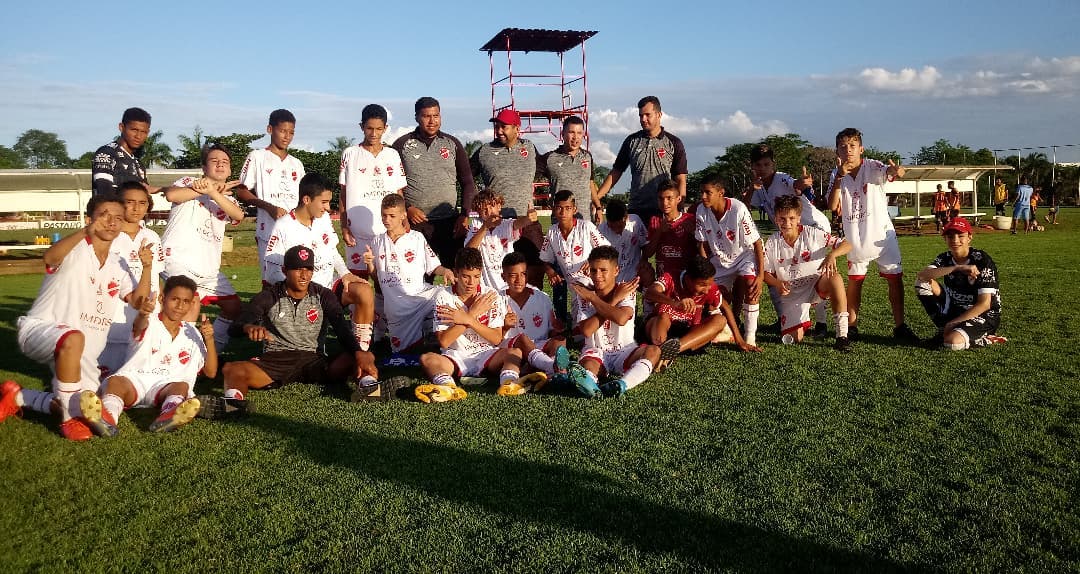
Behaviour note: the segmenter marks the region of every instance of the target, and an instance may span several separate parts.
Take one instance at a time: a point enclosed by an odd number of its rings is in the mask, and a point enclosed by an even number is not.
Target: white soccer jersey
[[[299,204],[299,182],[306,173],[301,161],[288,154],[284,160],[268,149],[250,151],[239,174],[239,181],[261,199],[287,211],[294,209]],[[258,211],[255,236],[264,242],[269,236],[272,230],[274,218],[261,209]]]
[[[635,323],[633,314],[623,326],[606,319],[601,320],[599,328],[590,336],[584,339],[583,352],[594,349],[604,353],[614,353],[637,344],[634,337]],[[574,316],[577,325],[596,314],[596,308],[592,305],[579,297],[574,299]],[[623,300],[617,303],[616,307],[626,307],[636,312],[636,293],[632,293]],[[591,281],[585,280],[584,283],[591,286]]]
[[[164,252],[160,236],[140,223],[140,227],[134,238],[122,231],[113,241],[109,250],[126,263],[132,285],[137,285],[141,278],[143,270],[142,264],[138,253],[143,241],[153,245],[154,256],[152,264],[151,294],[156,297],[160,292],[159,278],[164,267]],[[122,305],[117,308],[109,333],[108,339],[109,343],[120,343],[129,341],[132,335],[131,326],[139,311],[130,305]]]
[[[521,236],[520,230],[515,228],[515,219],[504,219],[497,227],[488,231],[482,240],[479,249],[482,255],[484,266],[482,273],[482,279],[484,284],[498,291],[504,291],[507,286],[502,276],[502,262],[504,257],[513,250],[513,245]],[[479,230],[482,224],[476,219],[477,225],[471,225],[466,237],[465,245],[471,240]]]
[[[205,363],[207,351],[201,332],[194,323],[181,322],[179,331],[174,339],[157,314],[152,314],[149,318],[149,323],[141,338],[132,341],[128,361],[118,370],[117,375],[126,376],[134,375],[148,387],[156,383],[186,382],[192,388]]]
[[[381,221],[381,201],[386,195],[396,193],[407,185],[401,159],[397,151],[392,147],[384,146],[377,156],[361,146],[357,145],[345,150],[342,155],[338,183],[346,187],[346,202],[345,207],[351,231],[357,238],[370,239],[386,231]]]
[[[464,332],[449,346],[444,349],[468,357],[497,348],[497,346],[481,336],[472,328],[466,328]],[[489,327],[498,329],[503,326],[506,310],[505,300],[501,297],[496,297],[491,309],[486,313],[478,318],[479,322]],[[436,308],[441,305],[458,308],[467,309],[465,303],[453,291],[449,286],[439,290],[435,297],[434,303]],[[446,331],[453,325],[442,322],[436,317],[434,325],[434,331]],[[492,291],[492,289],[482,284],[478,296]]]
[[[640,262],[643,249],[648,242],[648,230],[639,217],[634,214],[628,214],[622,233],[613,232],[606,220],[598,226],[598,230],[604,237],[619,253],[619,272],[617,282],[628,282],[639,275],[637,269]]]
[[[544,239],[540,255],[541,260],[550,264],[558,263],[565,279],[573,274],[579,272],[586,262],[592,249],[602,245],[609,245],[608,241],[591,222],[574,218],[574,226],[565,238],[561,232],[557,224],[553,224],[549,229]]]
[[[517,315],[517,324],[505,334],[507,340],[524,333],[534,342],[546,341],[550,336],[554,311],[553,304],[549,296],[540,289],[529,285],[525,288],[531,293],[523,306],[519,306],[504,290],[503,295],[507,309]]]
[[[110,327],[119,307],[127,304],[122,300],[133,291],[132,274],[125,261],[110,252],[104,264],[100,264],[89,237],[84,241],[80,241],[56,268],[47,268],[39,293],[27,316],[47,322],[64,325],[82,331],[85,337],[84,354],[96,359],[105,345]]]
[[[167,275],[190,273],[196,281],[217,276],[220,270],[222,247],[226,227],[230,224],[237,225],[239,221],[234,220],[209,196],[201,195],[188,201],[173,204],[169,214],[168,222],[161,241],[164,249],[164,267]],[[196,178],[185,177],[172,184],[177,187],[190,187]],[[236,199],[231,196],[224,197],[238,206]]]
[[[344,275],[349,272],[337,248],[339,241],[328,213],[312,221],[312,225],[308,227],[298,220],[294,210],[274,222],[274,227],[268,239],[263,259],[262,279],[271,284],[285,280],[285,275],[282,267],[285,253],[291,248],[297,245],[303,245],[310,248],[315,254],[315,260],[312,281],[328,288],[333,288],[335,277]]]
[[[441,263],[420,232],[413,230],[402,235],[395,241],[391,241],[386,233],[378,235],[373,242],[374,265],[387,306],[394,297],[401,295],[416,295],[428,287],[424,280],[424,275],[432,273]]]
[[[723,216],[718,220],[714,211],[704,205],[699,205],[696,212],[696,220],[695,239],[706,243],[712,260],[718,271],[731,268],[749,258],[754,258],[754,243],[761,239],[750,212],[742,202],[729,198],[724,198],[728,205]]]
[[[815,293],[815,286],[821,275],[819,267],[830,250],[840,243],[841,239],[815,227],[800,225],[799,233],[793,245],[788,243],[779,231],[770,236],[764,245],[765,263],[765,270],[781,280],[789,283],[791,293],[785,297],[800,302],[813,300]]]
[[[776,172],[770,185],[755,190],[750,201],[751,207],[760,207],[764,209],[770,219],[775,221],[775,199],[784,195],[792,195],[798,197],[802,205],[801,220],[802,225],[811,225],[829,231],[831,227],[828,217],[814,207],[812,203],[800,192],[795,189],[795,180],[788,174],[781,172]]]
[[[852,249],[848,256],[848,261],[867,261],[877,257],[886,241],[886,236],[894,229],[888,214],[887,198],[884,187],[888,180],[887,170],[889,166],[879,161],[865,158],[856,176],[845,175],[839,183],[841,212],[845,239],[851,244]],[[834,170],[831,185],[836,185]]]

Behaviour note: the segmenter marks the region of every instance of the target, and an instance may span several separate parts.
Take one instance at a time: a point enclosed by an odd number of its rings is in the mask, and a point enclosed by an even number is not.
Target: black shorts
[[[997,329],[1000,323],[999,316],[985,313],[953,326],[954,330],[962,331],[968,338],[969,345],[973,345],[977,341],[988,335],[996,334]]]
[[[265,372],[272,380],[270,387],[278,387],[295,383],[321,383],[326,379],[327,361],[325,357],[319,353],[307,351],[275,351],[251,358],[250,362]]]

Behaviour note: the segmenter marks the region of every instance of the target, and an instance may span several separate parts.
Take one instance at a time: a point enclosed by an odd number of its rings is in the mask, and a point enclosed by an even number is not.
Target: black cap
[[[314,269],[314,263],[315,257],[313,251],[307,247],[300,244],[289,249],[284,256],[283,269],[287,270],[292,269],[302,269],[300,268]]]

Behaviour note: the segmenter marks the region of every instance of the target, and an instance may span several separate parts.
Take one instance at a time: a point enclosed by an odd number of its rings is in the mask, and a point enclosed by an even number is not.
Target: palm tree
[[[329,140],[328,143],[330,147],[329,151],[333,152],[335,155],[339,156],[343,154],[345,150],[352,146],[355,142],[355,138],[348,138],[344,136],[339,136],[333,140]]]
[[[176,160],[169,145],[161,141],[163,133],[160,129],[147,137],[141,149],[142,153],[140,160],[143,165],[148,168],[153,167],[167,167],[172,165]]]
[[[179,168],[197,168],[201,166],[201,159],[202,147],[204,144],[204,134],[200,126],[196,125],[191,136],[182,134],[178,136],[181,148],[181,152],[180,156],[176,158],[174,167]]]

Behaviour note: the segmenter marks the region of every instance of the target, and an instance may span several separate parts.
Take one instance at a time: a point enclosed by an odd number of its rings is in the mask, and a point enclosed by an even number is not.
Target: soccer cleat
[[[621,379],[609,381],[600,386],[600,390],[603,397],[608,398],[621,398],[627,391],[626,383]]]
[[[556,349],[554,360],[554,375],[565,375],[568,371],[570,363],[570,357],[568,349],[564,346],[561,346]]]
[[[416,387],[414,393],[417,399],[425,403],[437,403],[461,400],[467,397],[467,393],[459,387],[453,384],[449,385],[423,384]]]
[[[848,337],[837,337],[833,346],[835,350],[846,353],[853,351],[853,345],[851,341]]]
[[[734,340],[734,336],[732,332],[730,324],[725,324],[724,329],[717,334],[711,342],[711,343],[716,344],[720,344],[729,343]]]
[[[587,398],[596,398],[600,396],[600,389],[596,382],[588,376],[588,372],[584,367],[579,364],[574,364],[570,366],[569,372],[570,378],[579,392]]]
[[[902,341],[916,344],[921,340],[911,329],[906,323],[903,323],[893,329],[893,337]]]
[[[818,339],[825,339],[828,334],[828,327],[826,323],[822,322],[817,322],[813,328],[811,332],[811,336]]]
[[[20,385],[13,381],[9,380],[0,384],[0,422],[11,416],[21,416],[21,409],[16,401],[18,394],[22,390]]]
[[[351,397],[351,402],[386,402],[396,397],[399,390],[407,387],[413,384],[410,378],[403,376],[395,376],[375,384],[367,385],[358,385]]]
[[[199,399],[195,398],[190,398],[161,413],[151,424],[149,428],[150,432],[170,432],[191,421],[199,414],[201,405]]]
[[[860,338],[858,326],[856,325],[849,325],[848,330],[848,338],[853,342],[857,342]]]
[[[112,437],[118,435],[118,430],[115,422],[110,414],[104,409],[100,399],[95,392],[84,390],[79,395],[79,403],[82,414],[82,419],[95,435],[103,437]]]
[[[90,428],[79,418],[71,418],[61,423],[60,428],[61,435],[68,440],[77,441],[85,441],[91,439],[93,434]]]
[[[677,337],[666,341],[659,346],[660,351],[660,355],[656,370],[657,373],[661,373],[666,370],[681,351],[681,342]]]
[[[250,401],[242,399],[233,399],[212,395],[200,395],[196,398],[199,402],[200,406],[196,417],[213,420],[250,414],[255,412],[254,406]]]
[[[496,393],[500,396],[516,396],[521,395],[536,389],[542,388],[547,383],[547,377],[545,373],[539,372],[534,372],[509,382],[501,384]]]

